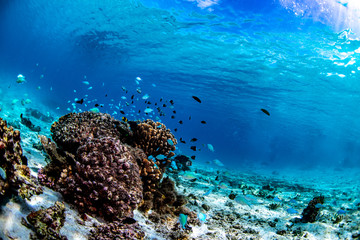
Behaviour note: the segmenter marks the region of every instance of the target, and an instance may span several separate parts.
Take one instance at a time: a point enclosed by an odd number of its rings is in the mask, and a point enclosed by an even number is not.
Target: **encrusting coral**
[[[30,235],[30,239],[36,239],[59,240],[63,240],[68,239],[64,236],[59,235],[60,229],[64,226],[65,218],[65,205],[60,202],[55,202],[55,205],[51,207],[46,209],[42,209],[34,212],[31,212],[26,218],[28,222],[23,219],[23,224],[32,229],[36,232],[36,236],[32,234]]]
[[[0,167],[5,173],[5,178],[0,177],[0,200],[5,196],[10,194],[14,191],[17,194],[24,199],[29,199],[33,195],[42,193],[42,188],[36,184],[36,179],[30,176],[30,170],[27,166],[27,159],[24,155],[20,143],[20,132],[16,130],[14,131],[12,127],[8,127],[6,121],[0,118]]]
[[[309,203],[307,207],[303,210],[302,215],[301,222],[306,223],[311,222],[309,223],[315,222],[317,217],[320,210],[320,207],[316,206],[319,204],[324,204],[324,200],[325,200],[324,196],[317,196],[319,197],[314,197]]]

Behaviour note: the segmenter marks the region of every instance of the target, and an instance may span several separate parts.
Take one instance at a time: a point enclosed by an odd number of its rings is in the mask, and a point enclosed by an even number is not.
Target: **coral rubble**
[[[59,235],[60,229],[64,226],[65,218],[65,205],[60,202],[55,202],[55,205],[51,207],[46,209],[42,209],[31,213],[26,217],[27,222],[23,218],[23,223],[34,230],[36,232],[36,236],[31,234],[30,239],[36,239],[59,240],[63,240],[68,239],[64,236]]]

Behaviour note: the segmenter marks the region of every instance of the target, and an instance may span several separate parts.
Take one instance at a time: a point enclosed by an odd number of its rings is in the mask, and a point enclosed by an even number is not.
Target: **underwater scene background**
[[[128,214],[136,223],[123,220],[120,226],[139,224],[144,234],[126,235],[125,239],[342,239],[360,238],[359,215],[360,119],[359,57],[360,53],[360,4],[354,0],[275,0],[267,1],[237,0],[90,0],[55,1],[37,0],[0,0],[0,117],[21,133],[21,145],[29,167],[29,174],[40,179],[49,151],[36,149],[37,135],[53,138],[54,132],[50,133],[51,124],[68,113],[106,113],[124,123],[149,119],[163,123],[175,138],[164,143],[173,146],[175,156],[183,155],[189,158],[184,169],[171,165],[161,170],[161,178],[170,177],[176,186],[170,190],[184,195],[187,211],[173,206],[172,219],[164,230],[155,224],[165,224],[139,212]],[[6,194],[0,199],[3,204],[0,220],[2,225],[0,238],[9,239],[13,237],[27,240],[30,232],[19,220],[40,207],[64,208],[54,201],[66,201],[67,216],[76,216],[88,211],[68,206],[77,201],[67,199],[68,192],[56,187],[42,195],[25,198],[19,202]],[[87,239],[92,224],[80,224],[69,220],[71,224],[65,225],[61,233],[69,239]],[[11,175],[2,162],[0,168],[4,185]],[[165,159],[174,161],[167,153],[154,156],[158,161]],[[95,209],[89,222],[98,221]],[[158,188],[163,197],[171,194]],[[50,189],[50,183],[37,179]],[[17,209],[25,203],[27,210]],[[312,220],[305,220],[312,213]]]

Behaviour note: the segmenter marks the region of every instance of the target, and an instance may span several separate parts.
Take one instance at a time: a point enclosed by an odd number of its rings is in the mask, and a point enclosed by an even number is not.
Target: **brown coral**
[[[167,165],[172,161],[168,160],[175,155],[173,151],[175,150],[175,146],[177,143],[176,139],[169,129],[167,129],[165,125],[159,122],[155,122],[152,120],[148,119],[142,122],[130,122],[130,126],[133,132],[133,136],[129,144],[138,148],[142,149],[147,156],[151,155],[155,157],[159,155],[163,155],[167,158],[158,160],[157,163],[163,173]]]
[[[142,184],[139,173],[139,168],[136,161],[127,147],[118,140],[108,137],[109,138],[94,139],[86,143],[78,149],[73,166],[69,162],[67,167],[63,168],[58,175],[49,180],[43,173],[48,175],[45,168],[39,175],[43,183],[47,184],[63,194],[66,200],[75,204],[78,208],[80,212],[92,213],[103,217],[108,220],[115,220],[127,217],[132,217],[132,212],[142,200]],[[47,170],[51,171],[51,167]]]
[[[78,147],[91,140],[92,139],[106,137],[120,138],[125,137],[132,134],[127,124],[117,120],[113,118],[108,114],[88,112],[81,113],[70,113],[61,117],[58,121],[53,123],[51,127],[52,137],[59,147],[67,151],[75,154]]]
[[[8,127],[6,121],[0,118],[0,167],[4,170],[6,174],[6,179],[0,178],[0,198],[5,195],[9,194],[11,190],[15,190],[22,198],[30,198],[34,194],[38,194],[42,193],[42,188],[36,184],[35,179],[30,176],[30,170],[27,166],[27,158],[23,154],[22,149],[20,143],[20,132],[16,130],[14,131],[12,127]]]

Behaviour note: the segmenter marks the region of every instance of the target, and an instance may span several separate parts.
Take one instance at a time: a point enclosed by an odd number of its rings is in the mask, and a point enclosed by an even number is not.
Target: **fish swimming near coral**
[[[186,228],[187,221],[188,215],[186,215],[181,213],[179,216],[179,220],[181,228],[184,229]]]
[[[208,149],[212,152],[214,152],[214,148],[212,144],[207,144]]]
[[[4,180],[6,180],[6,174],[5,170],[1,167],[0,168],[0,177]]]
[[[25,78],[26,77],[21,74],[20,73],[17,77],[17,78],[16,82],[20,84],[26,82]]]
[[[288,208],[286,211],[290,214],[298,214],[298,211],[293,208]]]

